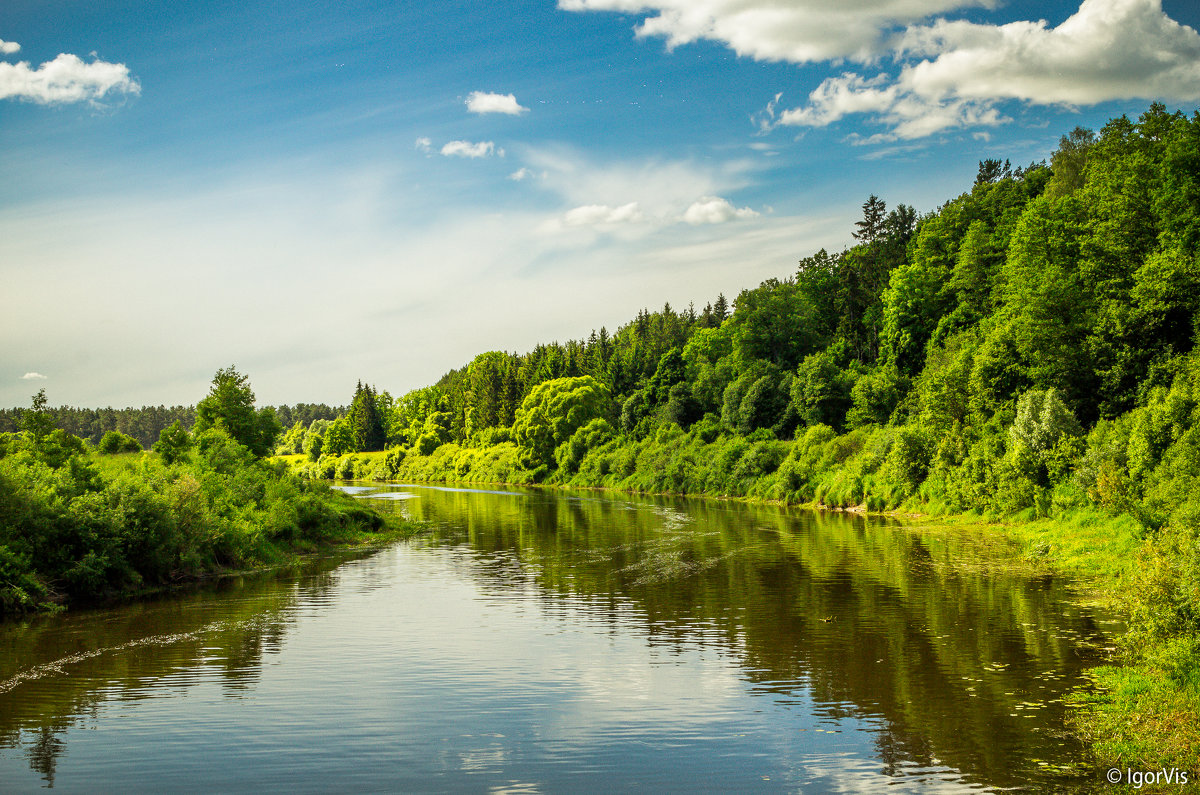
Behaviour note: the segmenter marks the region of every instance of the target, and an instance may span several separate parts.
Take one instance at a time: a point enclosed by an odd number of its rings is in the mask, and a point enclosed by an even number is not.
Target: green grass
[[[1104,765],[1142,769],[1175,768],[1192,772],[1192,783],[1200,783],[1196,777],[1200,772],[1200,695],[1194,685],[1184,686],[1147,663],[1124,667],[1105,666],[1089,672],[1095,687],[1074,693],[1073,703],[1080,708],[1073,723],[1076,731],[1088,741],[1097,759]]]

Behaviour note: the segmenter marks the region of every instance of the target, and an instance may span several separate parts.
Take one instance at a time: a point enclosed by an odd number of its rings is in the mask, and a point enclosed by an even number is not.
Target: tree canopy
[[[196,405],[196,419],[193,432],[198,434],[211,428],[221,428],[233,439],[247,448],[256,456],[261,457],[271,454],[282,428],[273,408],[268,407],[255,411],[255,396],[250,386],[249,377],[238,372],[233,366],[216,371],[208,395]]]

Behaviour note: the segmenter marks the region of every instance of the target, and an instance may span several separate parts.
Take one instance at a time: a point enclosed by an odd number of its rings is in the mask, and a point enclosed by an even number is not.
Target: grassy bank
[[[58,430],[38,440],[27,434],[0,435],[0,615],[67,607],[111,598],[158,591],[226,573],[286,565],[303,555],[341,546],[362,545],[413,533],[414,529],[320,483],[301,479],[282,464],[265,462],[215,428],[197,436],[190,448],[167,457],[151,452],[103,454]]]

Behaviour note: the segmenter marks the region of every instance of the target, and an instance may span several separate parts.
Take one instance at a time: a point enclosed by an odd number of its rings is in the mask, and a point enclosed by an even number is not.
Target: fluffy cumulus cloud
[[[0,99],[18,99],[44,104],[61,104],[86,101],[96,103],[108,97],[140,93],[140,84],[132,77],[127,65],[96,60],[85,62],[76,55],[64,53],[34,69],[26,60],[15,63],[0,62]],[[0,54],[11,55],[19,51],[21,46],[12,42],[0,41]]]
[[[443,145],[440,151],[442,155],[450,157],[460,157],[472,159],[494,156],[504,157],[504,150],[496,147],[492,141],[472,142],[461,140],[454,140]]]
[[[496,113],[515,116],[528,112],[528,108],[520,105],[513,94],[506,95],[476,91],[467,96],[466,104],[468,111],[478,114]]]
[[[750,208],[736,208],[727,199],[711,196],[702,198],[689,206],[683,216],[683,221],[691,225],[714,224],[726,223],[731,221],[756,217],[758,213]]]
[[[967,7],[995,8],[998,0],[851,0],[842,3],[825,0],[650,0],[559,0],[560,9],[575,11],[609,11],[646,16],[637,28],[638,35],[663,37],[670,48],[706,39],[726,44],[741,55],[761,60],[805,63],[847,58],[870,59],[887,51],[889,35],[894,28],[926,20],[932,16]]]
[[[26,372],[20,379],[28,381],[37,380],[45,380],[48,378],[47,376],[37,372]]]
[[[1044,22],[1018,22],[997,26],[943,20],[905,32],[898,53],[922,58],[904,65],[897,76],[882,73],[869,78],[851,72],[825,80],[810,96],[808,105],[781,113],[778,122],[791,125],[824,126],[851,114],[870,114],[891,128],[875,140],[926,136],[948,128],[996,125],[1006,120],[997,106],[1004,100],[1019,100],[1033,104],[1086,105],[1110,100],[1135,98],[1186,101],[1200,100],[1200,33],[1174,22],[1162,12],[1160,0],[1084,0],[1077,13],[1053,29]]]
[[[871,69],[850,70],[821,82],[802,106],[780,111],[773,99],[761,116],[764,125],[826,126],[851,115],[862,115],[886,128],[877,136],[854,138],[857,143],[919,138],[949,129],[993,126],[1007,121],[1000,105],[1008,100],[1038,105],[1084,105],[1128,98],[1188,102],[1200,99],[1200,34],[1165,15],[1161,0],[1083,0],[1076,13],[1055,28],[1044,21],[1018,21],[996,25],[949,19],[942,15],[972,7],[1001,8],[1003,4],[989,0],[860,0],[835,4],[822,0],[798,0],[785,4],[772,0],[560,0],[560,7],[571,10],[602,10],[647,15],[638,28],[639,34],[665,37],[670,47],[704,39],[722,42],[744,56],[800,63],[853,60]],[[886,58],[894,65],[892,69],[880,66]]]

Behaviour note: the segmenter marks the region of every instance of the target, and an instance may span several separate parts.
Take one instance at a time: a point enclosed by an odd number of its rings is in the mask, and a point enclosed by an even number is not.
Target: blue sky
[[[1200,104],[1200,5],[1191,0],[541,0],[421,3],[362,0],[305,6],[269,0],[158,3],[57,0],[4,0],[0,16],[0,405],[23,405],[42,386],[53,404],[88,406],[191,403],[202,397],[215,370],[233,363],[250,375],[261,403],[347,402],[359,378],[397,394],[429,383],[486,349],[521,350],[626,322],[642,307],[698,305],[793,272],[797,260],[820,248],[846,246],[862,203],[871,193],[925,212],[969,188],[981,157],[1009,158],[1017,165],[1049,157],[1061,135],[1077,125],[1097,128],[1115,114],[1139,115],[1153,99],[1191,113]]]

